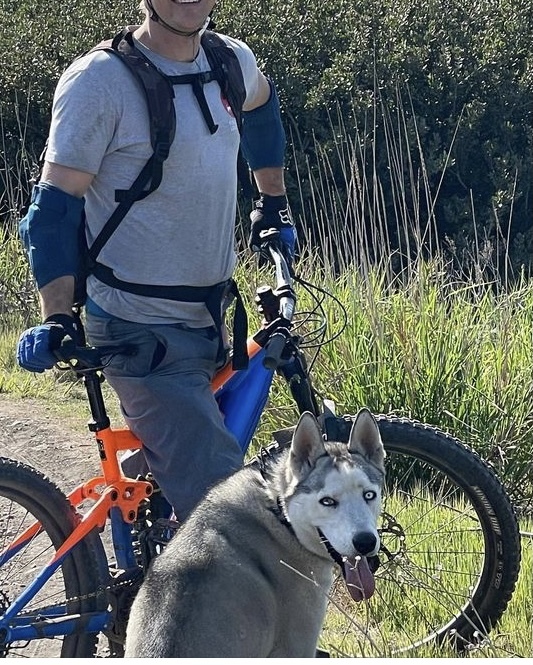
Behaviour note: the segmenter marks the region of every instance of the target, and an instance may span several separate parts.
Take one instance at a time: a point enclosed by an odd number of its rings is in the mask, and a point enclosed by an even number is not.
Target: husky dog
[[[376,525],[380,510],[385,454],[376,422],[368,410],[361,409],[353,425],[348,444],[323,441],[318,423],[311,413],[301,415],[290,446],[264,465],[248,466],[213,488],[177,532],[162,554],[155,560],[133,603],[127,630],[125,656],[153,658],[202,657],[314,657],[324,617],[335,564],[343,566],[347,586],[355,601],[372,596],[375,583],[366,558],[376,555],[381,545]]]

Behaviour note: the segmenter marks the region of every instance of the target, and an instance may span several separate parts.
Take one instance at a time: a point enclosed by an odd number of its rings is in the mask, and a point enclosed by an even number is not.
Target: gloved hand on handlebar
[[[261,194],[260,198],[254,202],[254,208],[250,214],[251,226],[251,231],[249,243],[250,249],[254,252],[261,252],[261,247],[260,232],[266,230],[274,228],[280,232],[280,238],[281,248],[290,267],[294,260],[297,236],[291,213],[288,204],[286,195],[272,196],[265,194]]]
[[[63,340],[68,337],[75,341],[79,340],[79,333],[76,321],[73,317],[65,314],[52,314],[42,324],[25,330],[20,337],[17,348],[17,361],[20,366],[30,371],[41,373],[46,369],[50,369],[57,363],[57,359],[53,352],[60,347]]]

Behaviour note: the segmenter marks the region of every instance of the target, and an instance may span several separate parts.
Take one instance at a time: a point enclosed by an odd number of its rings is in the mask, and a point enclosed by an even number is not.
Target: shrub
[[[326,177],[335,191],[341,219],[351,196],[364,194],[368,226],[377,202],[388,227],[387,237],[392,247],[404,247],[410,235],[399,231],[398,191],[405,202],[401,212],[422,229],[428,224],[437,229],[439,238],[447,242],[461,263],[475,240],[486,247],[495,264],[508,266],[509,255],[516,270],[523,264],[530,271],[533,240],[531,95],[533,86],[531,65],[533,1],[495,0],[334,0],[225,0],[215,11],[219,30],[245,39],[253,48],[263,69],[275,79],[282,99],[285,123],[293,146],[288,181],[295,213],[310,220],[318,202],[311,196],[319,162],[325,157],[330,167]],[[0,36],[0,48],[4,60],[0,69],[0,95],[7,175],[18,165],[27,176],[28,165],[41,150],[46,136],[52,95],[59,74],[73,58],[126,23],[137,20],[136,2],[71,0],[67,16],[63,3],[53,0],[45,5],[7,0],[0,9],[3,30]],[[326,218],[333,212],[326,207],[319,210]],[[346,151],[352,156],[347,176]]]

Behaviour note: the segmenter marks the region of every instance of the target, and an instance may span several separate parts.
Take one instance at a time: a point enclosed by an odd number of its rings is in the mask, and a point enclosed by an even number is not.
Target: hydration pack
[[[175,135],[176,121],[173,85],[190,84],[210,132],[214,134],[219,128],[214,122],[203,91],[203,86],[211,81],[216,80],[229,103],[240,132],[242,125],[242,109],[246,94],[241,68],[235,52],[214,32],[206,30],[200,39],[212,71],[176,76],[166,76],[133,44],[133,27],[127,27],[110,40],[103,41],[88,52],[104,50],[121,58],[144,91],[150,118],[150,131],[153,153],[129,190],[115,190],[115,200],[119,204],[89,249],[90,259],[95,262],[102,249],[135,201],[141,200],[157,189],[162,180],[163,164],[167,158]],[[243,163],[239,158],[240,181],[244,182],[242,177]]]
[[[200,39],[210,66],[211,71],[175,76],[169,76],[160,71],[135,45],[132,37],[135,27],[126,27],[112,39],[103,41],[88,52],[103,50],[119,57],[135,78],[144,92],[149,114],[151,143],[153,152],[129,190],[115,190],[115,199],[118,204],[91,246],[86,247],[84,225],[82,240],[84,258],[83,273],[77,280],[76,305],[83,305],[86,299],[85,284],[87,276],[91,274],[111,287],[139,295],[185,302],[204,302],[219,332],[222,326],[221,301],[223,296],[232,293],[236,299],[233,328],[233,368],[238,369],[246,367],[248,359],[246,349],[247,321],[243,303],[233,280],[207,287],[148,285],[125,282],[115,277],[113,270],[97,261],[100,252],[134,203],[145,198],[157,189],[162,180],[163,164],[167,158],[175,135],[176,123],[173,85],[190,84],[211,135],[219,128],[214,122],[202,88],[207,83],[216,80],[235,117],[240,133],[242,125],[242,109],[246,94],[241,67],[235,52],[214,32],[206,30]],[[237,166],[239,179],[246,194],[251,196],[251,186],[248,168],[239,151]]]

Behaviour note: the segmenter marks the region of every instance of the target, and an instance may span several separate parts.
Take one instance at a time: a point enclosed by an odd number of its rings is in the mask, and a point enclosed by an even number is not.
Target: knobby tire
[[[0,456],[0,552],[37,520],[42,524],[42,531],[24,548],[0,568],[0,607],[2,611],[33,579],[38,571],[53,557],[53,551],[57,550],[74,529],[79,521],[79,517],[65,496],[54,483],[32,467]],[[108,601],[96,590],[105,588],[102,556],[98,534],[92,532],[72,550],[45,586],[23,611],[55,605],[62,600],[81,598],[68,603],[68,613],[82,613],[105,609]],[[36,655],[70,658],[91,657],[95,655],[98,635],[83,633],[53,639],[33,640],[29,643],[9,645],[2,655],[28,657],[35,651]]]

